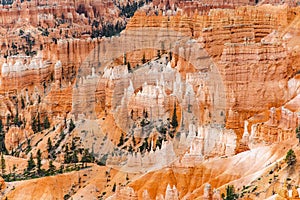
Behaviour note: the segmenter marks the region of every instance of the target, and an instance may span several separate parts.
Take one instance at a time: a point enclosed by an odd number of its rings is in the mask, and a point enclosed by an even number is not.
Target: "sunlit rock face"
[[[280,32],[284,30],[284,33],[297,29],[293,28],[285,29],[295,18],[290,18],[290,13],[294,11],[288,9],[284,6],[272,7],[268,4],[260,7],[243,7],[233,10],[211,10],[209,16],[203,15],[196,15],[189,17],[178,12],[169,16],[162,15],[145,17],[144,13],[137,13],[128,25],[127,29],[134,31],[141,23],[148,27],[167,27],[180,32],[186,35],[192,35],[197,38],[200,45],[206,49],[208,53],[213,59],[222,77],[223,84],[226,89],[226,127],[235,129],[238,134],[238,138],[242,138],[243,121],[254,113],[258,113],[272,106],[279,106],[290,98],[286,93],[288,76],[290,78],[297,68],[293,63],[290,68],[284,67],[293,61],[289,59],[290,53],[287,48],[287,41]],[[262,98],[250,98],[252,93],[249,91],[254,91]]]
[[[286,68],[289,62],[289,52],[287,48],[287,42],[279,33],[294,19],[289,17],[292,11],[283,6],[270,9],[270,5],[259,7],[243,7],[233,10],[211,10],[209,15],[197,15],[190,17],[179,12],[167,16],[161,13],[156,16],[139,11],[128,24],[127,29],[120,36],[102,40],[90,55],[83,63],[91,63],[83,65],[80,72],[74,88],[73,103],[73,113],[77,115],[82,113],[90,119],[95,119],[99,116],[106,115],[113,116],[114,126],[127,133],[132,132],[135,137],[142,138],[154,133],[154,128],[171,119],[175,108],[180,126],[179,130],[187,135],[192,134],[188,127],[192,124],[198,129],[208,130],[209,134],[195,135],[195,140],[190,140],[188,145],[180,145],[191,148],[185,159],[190,159],[193,153],[199,158],[216,155],[233,155],[237,147],[236,143],[242,139],[243,134],[244,120],[248,118],[255,113],[259,113],[267,109],[270,105],[277,106],[288,100],[290,96],[285,90],[288,86],[287,80],[294,72],[297,67]],[[138,62],[138,54],[141,60],[146,55],[153,54],[153,49],[158,49],[167,53],[161,57],[144,64]],[[247,141],[251,140],[251,124],[244,137]],[[130,70],[125,61],[135,63]],[[183,40],[178,45],[171,42],[179,39]],[[92,59],[97,54],[99,60],[98,64]],[[112,158],[111,163],[117,164],[117,158]],[[250,91],[254,91],[258,98],[254,98]],[[144,117],[148,124],[140,124]],[[217,140],[214,144],[204,141]],[[134,55],[132,60],[126,55]],[[172,52],[172,58],[167,54]],[[80,105],[81,101],[88,102]],[[189,39],[190,35],[196,39]],[[124,161],[124,155],[120,160]]]
[[[284,141],[295,137],[295,131],[298,126],[300,121],[299,108],[299,80],[296,75],[296,77],[288,81],[288,88],[287,92],[293,96],[294,96],[290,101],[286,102],[283,106],[270,108],[268,111],[260,114],[261,117],[253,117],[249,119],[250,125],[245,122],[244,137],[248,138],[249,145],[253,147],[263,144],[270,144]],[[250,129],[250,131],[247,130]]]
[[[194,128],[192,124],[190,128],[190,133],[186,139],[181,139],[180,143],[181,142],[190,140],[190,148],[188,152],[183,156],[182,160],[180,160],[179,165],[188,166],[195,166],[195,164],[199,164],[209,157],[224,156],[231,156],[235,154],[236,146],[236,134],[231,130],[225,130],[221,128],[214,127],[208,126],[202,126],[198,127],[198,131],[195,131],[195,126]]]
[[[12,30],[12,37],[4,28],[0,30],[1,54],[0,115],[5,131],[5,144],[10,154],[17,151],[19,157],[27,159],[32,152],[35,158],[37,150],[41,148],[45,164],[48,158],[48,138],[52,140],[58,154],[55,163],[57,167],[65,161],[64,151],[76,142],[80,151],[87,150],[94,155],[99,165],[107,165],[100,168],[96,166],[64,176],[54,176],[44,182],[68,179],[69,186],[64,186],[64,192],[68,190],[73,197],[123,199],[220,199],[225,185],[233,183],[242,189],[244,185],[255,185],[261,178],[262,195],[256,198],[263,199],[273,192],[266,189],[262,169],[270,171],[268,165],[280,165],[285,169],[284,161],[278,161],[294,143],[284,144],[288,139],[295,141],[295,130],[299,125],[299,63],[299,9],[290,7],[295,5],[295,1],[286,1],[286,6],[280,1],[262,1],[258,2],[242,0],[237,3],[233,1],[154,1],[140,9],[128,22],[126,30],[119,35],[108,38],[91,39],[90,31],[95,31],[94,22],[96,15],[103,15],[103,20],[115,24],[120,21],[117,2],[95,1],[58,2],[60,6],[55,7],[54,2],[26,2],[20,5],[4,6],[0,15],[0,23]],[[26,56],[15,51],[21,47],[30,29],[37,44],[32,48],[38,53]],[[34,131],[34,121],[39,121],[42,128],[48,115],[51,127],[41,131]],[[60,20],[54,18],[62,13],[66,21],[58,28],[54,28]],[[49,28],[49,38],[45,32],[32,28],[38,25]],[[11,197],[17,196],[21,191],[12,189]],[[38,191],[44,191],[39,189],[38,178],[34,184]],[[29,187],[32,182],[26,182],[21,188]],[[71,118],[76,127],[71,131]],[[262,5],[273,2],[279,6]],[[289,190],[288,195],[293,196],[296,192]],[[35,194],[39,199],[44,194]],[[22,22],[26,28],[20,30]],[[79,185],[81,181],[88,185]],[[33,193],[36,189],[27,189]],[[66,194],[59,193],[60,198]],[[257,4],[261,6],[247,6]]]

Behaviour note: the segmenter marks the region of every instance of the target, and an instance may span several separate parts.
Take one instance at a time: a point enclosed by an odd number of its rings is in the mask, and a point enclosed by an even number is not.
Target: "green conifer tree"
[[[26,162],[28,162],[27,167],[27,171],[30,172],[33,168],[34,170],[35,165],[36,166],[32,156],[32,154],[30,154],[30,157],[28,161]]]
[[[294,165],[297,161],[295,153],[291,148],[287,153],[285,159],[285,160],[288,165],[289,166],[290,166]]]
[[[37,170],[39,175],[41,175],[42,169],[41,170],[42,165],[41,160],[42,162],[41,153],[40,149],[38,149],[37,154]]]
[[[48,171],[49,175],[54,175],[56,168],[53,164],[53,162],[51,159],[49,162],[49,167]]]
[[[46,129],[50,128],[50,123],[47,115],[44,119],[44,129]]]
[[[6,166],[4,156],[2,152],[1,154],[1,169],[2,177],[5,173],[5,170]]]
[[[178,123],[176,111],[176,104],[175,102],[174,107],[172,118],[171,124],[175,129],[178,125]]]

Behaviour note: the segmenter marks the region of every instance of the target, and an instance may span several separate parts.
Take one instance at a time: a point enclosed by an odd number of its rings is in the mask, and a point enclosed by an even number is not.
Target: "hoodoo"
[[[108,0],[70,1],[5,0],[0,3],[0,199],[32,200],[36,199],[180,200],[189,199],[221,200],[228,199],[300,199],[299,159],[300,125],[300,10],[298,1],[260,0],[224,0],[220,1],[154,0],[112,1]]]

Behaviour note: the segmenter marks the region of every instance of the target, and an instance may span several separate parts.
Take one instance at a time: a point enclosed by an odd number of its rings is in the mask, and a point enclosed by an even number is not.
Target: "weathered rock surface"
[[[85,198],[134,199],[221,199],[225,184],[234,184],[240,194],[245,194],[243,186],[252,184],[249,198],[266,198],[272,195],[271,186],[267,184],[270,168],[276,168],[280,181],[286,180],[289,174],[283,158],[289,148],[296,148],[295,130],[299,125],[300,90],[299,75],[299,9],[292,0],[283,5],[239,6],[244,5],[255,5],[255,1],[230,1],[198,1],[194,2],[176,1],[154,1],[137,12],[127,25],[126,30],[116,37],[92,39],[89,31],[95,31],[94,21],[100,16],[107,22],[117,25],[124,22],[118,7],[121,2],[95,1],[57,2],[60,6],[55,6],[53,2],[16,2],[11,6],[3,6],[0,18],[3,27],[0,31],[1,53],[0,114],[5,134],[5,145],[9,153],[27,159],[31,153],[35,158],[40,148],[46,167],[51,159],[48,141],[53,141],[56,163],[66,162],[68,152],[83,152],[87,149],[97,160],[98,164],[112,167],[103,169],[95,166],[78,172],[16,183],[9,183],[4,193],[10,199],[29,199],[33,196],[39,199],[71,197],[75,199]],[[271,181],[279,197],[295,196],[296,192],[280,186],[274,174]],[[292,175],[292,186],[299,184],[299,177]],[[278,1],[262,1],[258,4],[282,4]],[[20,160],[20,174],[25,168],[26,160]],[[10,170],[12,161],[6,158]],[[113,171],[111,176],[104,170]],[[80,153],[78,161],[84,156]]]

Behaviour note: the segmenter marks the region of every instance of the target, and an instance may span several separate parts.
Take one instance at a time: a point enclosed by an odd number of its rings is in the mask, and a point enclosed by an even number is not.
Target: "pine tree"
[[[53,164],[53,162],[51,159],[49,162],[49,167],[48,171],[49,175],[53,175],[55,172],[56,168]]]
[[[38,174],[41,174],[42,170],[41,169],[42,165],[41,161],[42,161],[40,148],[37,152],[37,168]]]
[[[37,126],[37,130],[39,133],[42,129],[41,128],[40,115],[38,112]]]
[[[47,150],[49,155],[50,155],[53,147],[52,144],[50,137],[49,136],[47,143]]]
[[[75,125],[72,119],[71,118],[69,125],[69,133],[72,132],[75,127]]]
[[[65,151],[63,152],[65,152],[64,157],[64,162],[65,164],[69,164],[71,161],[71,157],[69,152],[69,148],[67,144],[65,147]]]
[[[19,122],[19,118],[17,117],[19,117],[18,110],[17,108],[16,114],[14,118],[14,123],[16,126],[20,126]]]
[[[112,192],[115,192],[116,190],[116,183],[114,183],[112,190]]]
[[[16,181],[16,170],[17,168],[15,164],[13,164],[13,170],[12,168],[13,172],[13,180]]]
[[[171,62],[172,58],[172,52],[170,50],[169,55],[169,59]]]
[[[176,102],[174,105],[174,109],[172,119],[171,124],[175,129],[178,125],[177,117],[176,110]]]
[[[230,186],[226,186],[226,197],[224,193],[222,193],[222,199],[225,200],[234,200],[238,199],[238,194],[235,193],[234,186],[232,185],[228,185]]]
[[[28,154],[32,149],[31,144],[31,140],[27,138],[27,147],[25,153]]]
[[[73,138],[71,145],[71,148],[70,148],[73,152],[76,148],[76,144]]]
[[[81,161],[83,164],[84,166],[84,162],[86,165],[86,163],[90,163],[94,161],[94,157],[93,156],[88,150],[89,149],[84,149],[84,150]]]
[[[133,148],[131,144],[130,145],[128,148],[128,152],[132,153],[133,152]]]
[[[0,133],[4,132],[3,131],[3,124],[1,118],[0,120]]]
[[[2,177],[5,173],[5,170],[6,166],[4,156],[2,152],[1,157],[1,169]]]
[[[293,165],[297,162],[295,153],[291,148],[287,153],[286,158],[285,156],[285,160],[288,165],[288,166],[292,166]]]
[[[58,173],[62,174],[64,171],[64,165],[62,163],[59,168],[59,169]]]
[[[3,131],[3,126],[1,118],[0,120],[0,152],[3,153],[7,154],[7,150],[5,144],[5,133]]]
[[[7,116],[6,126],[9,126],[10,124],[11,117],[9,113]]]
[[[127,60],[125,52],[123,55],[123,64],[126,65],[127,64]]]
[[[23,97],[21,95],[21,108],[24,109],[25,107],[25,102]]]
[[[149,150],[148,138],[145,138],[143,143],[139,148],[141,153],[142,152],[145,150]]]
[[[136,141],[133,133],[132,138],[133,146],[136,146]]]
[[[133,113],[134,113],[132,109],[130,113],[130,118],[133,119]]]
[[[119,147],[123,145],[124,143],[124,137],[123,132],[120,137],[119,144],[117,146]]]
[[[71,160],[72,158],[72,163],[78,163],[78,158],[77,153],[78,153],[76,149],[75,152],[74,150],[72,156]]]
[[[32,156],[32,154],[30,154],[30,158],[29,158],[27,167],[27,171],[30,171],[36,166]]]
[[[145,53],[144,53],[142,58],[142,62],[143,64],[146,63]]]
[[[37,127],[37,121],[34,117],[32,120],[32,124],[31,124],[33,132],[35,133],[38,132]]]
[[[81,159],[82,165],[82,167],[85,167],[85,163],[89,162],[87,160],[87,156],[85,151],[84,151]]]
[[[131,72],[132,69],[131,68],[130,62],[128,62],[127,65],[128,72]]]
[[[157,50],[157,57],[160,58],[161,58],[161,54],[160,50]]]
[[[161,149],[163,140],[163,138],[159,136],[157,140],[156,141],[156,148],[157,148]]]
[[[69,164],[71,162],[71,158],[69,154],[70,153],[65,152],[64,157],[64,164]]]
[[[44,129],[46,129],[50,128],[50,123],[47,115],[44,119]]]

